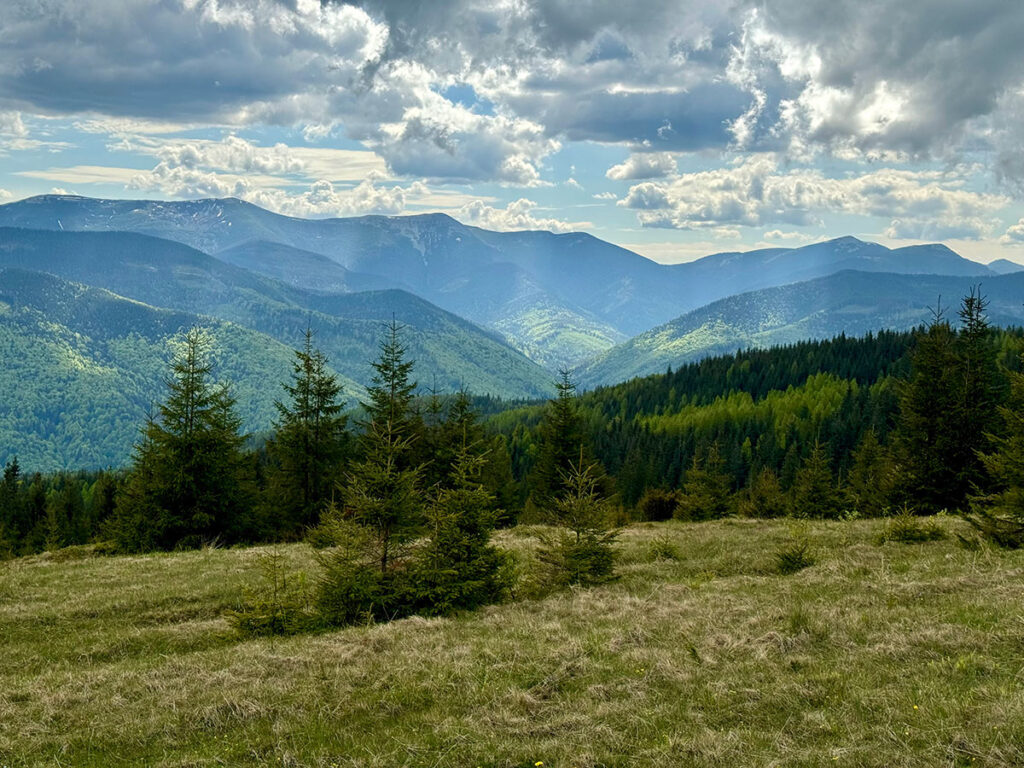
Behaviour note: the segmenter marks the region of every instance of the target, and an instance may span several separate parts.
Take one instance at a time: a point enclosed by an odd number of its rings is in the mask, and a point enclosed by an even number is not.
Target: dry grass
[[[0,765],[313,766],[635,766],[1007,766],[1024,764],[1024,553],[957,547],[954,537],[924,545],[874,544],[880,522],[812,523],[803,530],[817,554],[817,564],[788,577],[774,574],[773,553],[791,539],[787,521],[642,524],[623,532],[621,579],[604,587],[501,606],[453,619],[409,620],[306,637],[239,641],[222,618],[257,571],[258,550],[221,550],[127,558],[32,558],[0,565]],[[530,530],[503,533],[502,544],[521,551],[531,547]],[[283,548],[299,568],[310,564],[305,548]],[[675,544],[678,560],[655,555],[666,544]]]

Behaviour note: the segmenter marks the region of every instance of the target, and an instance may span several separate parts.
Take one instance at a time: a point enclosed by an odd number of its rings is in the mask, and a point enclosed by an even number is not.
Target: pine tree
[[[244,438],[239,432],[240,421],[234,410],[235,403],[226,387],[212,384],[211,337],[203,328],[192,328],[180,339],[167,381],[168,399],[157,408],[157,418],[149,417],[134,453],[132,468],[117,503],[113,532],[122,547],[129,550],[166,549],[191,546],[215,540],[228,543],[247,538],[249,503],[241,450]]]
[[[268,495],[272,508],[281,519],[275,522],[287,533],[293,535],[318,521],[320,514],[330,500],[341,469],[346,447],[346,417],[342,415],[341,388],[336,377],[327,369],[327,358],[313,344],[313,331],[307,328],[302,349],[296,350],[291,383],[282,384],[289,402],[275,401],[279,415],[274,438],[268,449],[271,460],[268,482]]]
[[[1024,547],[1024,374],[1013,372],[1009,374],[1011,390],[1009,402],[997,410],[1004,424],[1001,436],[990,436],[994,449],[991,453],[982,454],[980,458],[995,490],[975,497],[972,504],[972,513],[966,516],[967,520],[987,538],[1001,546],[1012,548]]]
[[[823,445],[817,439],[812,450],[797,473],[790,492],[791,512],[796,517],[809,517],[831,519],[838,518],[842,510],[842,496],[833,479],[828,456]]]
[[[714,443],[709,448],[702,462],[696,453],[691,468],[687,471],[679,503],[675,515],[678,519],[695,521],[720,518],[728,515],[731,510],[731,478],[724,472],[724,463],[719,452],[718,444]]]

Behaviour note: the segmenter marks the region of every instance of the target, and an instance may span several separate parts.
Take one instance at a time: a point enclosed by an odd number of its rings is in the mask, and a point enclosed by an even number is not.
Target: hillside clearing
[[[882,521],[805,524],[817,564],[788,577],[773,573],[773,554],[793,537],[793,521],[725,521],[697,524],[665,523],[630,526],[622,535],[621,579],[607,586],[495,607],[453,619],[410,620],[287,639],[238,640],[224,617],[258,569],[261,547],[130,557],[75,557],[73,551],[0,563],[0,765],[317,766],[759,766],[1011,766],[1024,762],[1024,553],[963,548],[954,537],[923,544],[876,543]],[[501,544],[521,551],[533,545],[529,528],[501,534]],[[312,567],[306,546],[280,547],[298,567]],[[958,520],[942,519],[948,533],[963,529]]]

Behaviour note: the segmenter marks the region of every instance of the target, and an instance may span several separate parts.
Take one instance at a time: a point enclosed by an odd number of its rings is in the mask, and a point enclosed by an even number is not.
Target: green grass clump
[[[278,551],[284,573],[315,572],[314,552],[306,545],[209,550],[128,557],[85,557],[61,562],[48,554],[0,564],[0,766],[286,766],[312,768],[467,766],[692,766],[899,766],[903,768],[974,765],[1000,768],[1024,764],[1024,687],[1020,686],[1024,552],[989,548],[969,552],[949,537],[925,547],[873,547],[885,520],[811,521],[801,531],[819,560],[796,579],[782,579],[764,567],[765,559],[794,540],[789,521],[726,519],[707,523],[644,523],[621,531],[618,579],[598,586],[560,591],[544,599],[520,600],[446,618],[411,618],[310,634],[240,638],[226,616],[241,607],[244,587],[258,581],[268,552]],[[537,547],[537,529],[499,531],[497,545],[528,559]],[[681,556],[669,566],[647,555],[658,538],[676,546]],[[962,522],[944,517],[934,522],[951,534]]]

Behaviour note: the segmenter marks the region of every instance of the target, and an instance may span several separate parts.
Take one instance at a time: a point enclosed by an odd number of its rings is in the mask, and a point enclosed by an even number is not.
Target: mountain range
[[[939,293],[952,303],[971,286],[983,281],[995,323],[1024,322],[1016,297],[1024,281],[1020,265],[1004,260],[981,266],[938,244],[892,249],[849,236],[802,247],[715,254],[693,262],[666,266],[583,233],[493,232],[462,224],[445,215],[308,220],[281,216],[235,199],[176,202],[101,200],[51,194],[0,206],[0,335],[7,364],[1,390],[18,393],[0,406],[0,461],[14,453],[51,468],[119,463],[127,456],[140,417],[160,395],[168,338],[195,323],[207,324],[225,347],[223,373],[244,397],[246,429],[267,430],[295,348],[309,326],[352,400],[359,398],[369,380],[383,323],[393,318],[406,325],[405,341],[423,387],[515,398],[546,397],[558,367],[576,367],[583,386],[609,384],[721,351],[888,328],[909,328],[925,320]],[[46,410],[63,387],[66,402],[56,414]]]
[[[550,370],[579,364],[640,333],[715,300],[741,292],[816,278],[847,269],[875,272],[984,276],[996,274],[985,266],[963,258],[941,244],[893,249],[847,237],[793,249],[780,248],[717,254],[684,264],[663,265],[584,233],[492,232],[462,224],[444,214],[311,220],[282,216],[236,199],[175,202],[103,200],[50,194],[0,206],[0,226],[56,230],[129,231],[180,242],[223,260],[307,290],[360,290],[370,286],[408,289],[435,305],[499,333],[513,346]]]

